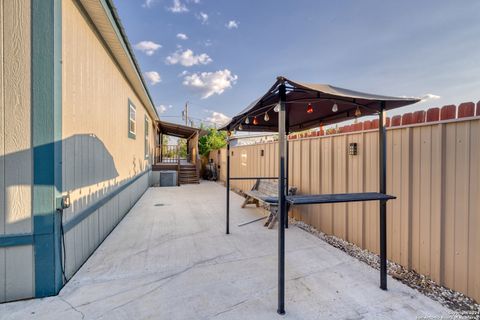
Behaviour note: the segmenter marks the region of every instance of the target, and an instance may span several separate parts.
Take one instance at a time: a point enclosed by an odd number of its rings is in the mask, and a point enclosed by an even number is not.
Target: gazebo
[[[396,197],[386,194],[386,134],[384,121],[385,111],[416,103],[421,100],[417,98],[394,97],[364,93],[325,84],[316,84],[294,81],[280,76],[267,92],[241,112],[232,118],[230,122],[220,129],[228,131],[229,136],[232,130],[251,131],[278,132],[279,150],[278,154],[279,170],[278,177],[230,177],[230,143],[227,144],[226,209],[226,234],[229,234],[230,180],[241,179],[278,179],[278,197],[265,199],[266,202],[278,204],[278,217],[279,221],[278,234],[278,300],[277,313],[285,314],[285,228],[288,224],[287,205],[298,205],[363,201],[379,201],[380,215],[380,289],[387,290],[387,245],[386,202]],[[286,135],[293,131],[304,130],[356,118],[369,115],[379,115],[379,192],[287,196],[288,182],[288,152],[288,147]]]

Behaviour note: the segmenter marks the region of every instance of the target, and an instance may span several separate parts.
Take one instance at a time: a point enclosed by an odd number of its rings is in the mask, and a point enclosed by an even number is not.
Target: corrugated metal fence
[[[388,202],[388,258],[431,278],[443,285],[462,292],[480,302],[480,117],[387,128],[387,193],[397,196],[396,200]],[[290,184],[298,187],[301,194],[357,192],[378,190],[378,134],[376,130],[363,131],[290,140]],[[302,206],[294,208],[290,215],[307,223],[328,234],[332,234],[354,243],[362,248],[378,253],[379,224],[378,202]],[[231,176],[277,176],[277,143],[266,143],[232,148],[231,167]],[[221,180],[225,178],[225,149],[211,154],[212,158],[221,165]],[[232,181],[232,187],[244,190],[250,189],[254,181]],[[353,142],[358,143],[358,155],[348,155],[348,145]]]

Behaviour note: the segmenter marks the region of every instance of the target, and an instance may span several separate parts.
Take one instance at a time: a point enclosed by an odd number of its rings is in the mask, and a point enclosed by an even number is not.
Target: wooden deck
[[[152,165],[152,170],[155,171],[172,170],[178,171],[178,164],[176,163],[157,163]]]
[[[198,184],[200,179],[199,174],[195,165],[185,160],[180,160],[180,164],[176,163],[166,162],[157,163],[152,166],[152,171],[158,171],[169,170],[178,171],[179,185],[188,184]]]

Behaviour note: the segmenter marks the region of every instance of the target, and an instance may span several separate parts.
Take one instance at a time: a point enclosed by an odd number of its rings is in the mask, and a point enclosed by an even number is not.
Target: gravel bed
[[[404,267],[388,260],[387,265],[388,274],[397,280],[438,302],[456,313],[451,319],[480,319],[480,305],[470,298],[461,293],[442,286],[438,284],[429,278],[414,271],[408,270]],[[378,270],[379,268],[379,256],[344,240],[331,235],[327,235],[317,230],[313,227],[301,221],[290,219],[290,223],[316,236],[331,245],[345,252],[351,256]]]

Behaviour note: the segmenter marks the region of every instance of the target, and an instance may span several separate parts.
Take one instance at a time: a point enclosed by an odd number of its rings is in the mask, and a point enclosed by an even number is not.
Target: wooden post
[[[177,144],[176,149],[177,165],[177,186],[180,186],[180,181],[179,177],[180,173],[180,148],[179,144]]]

